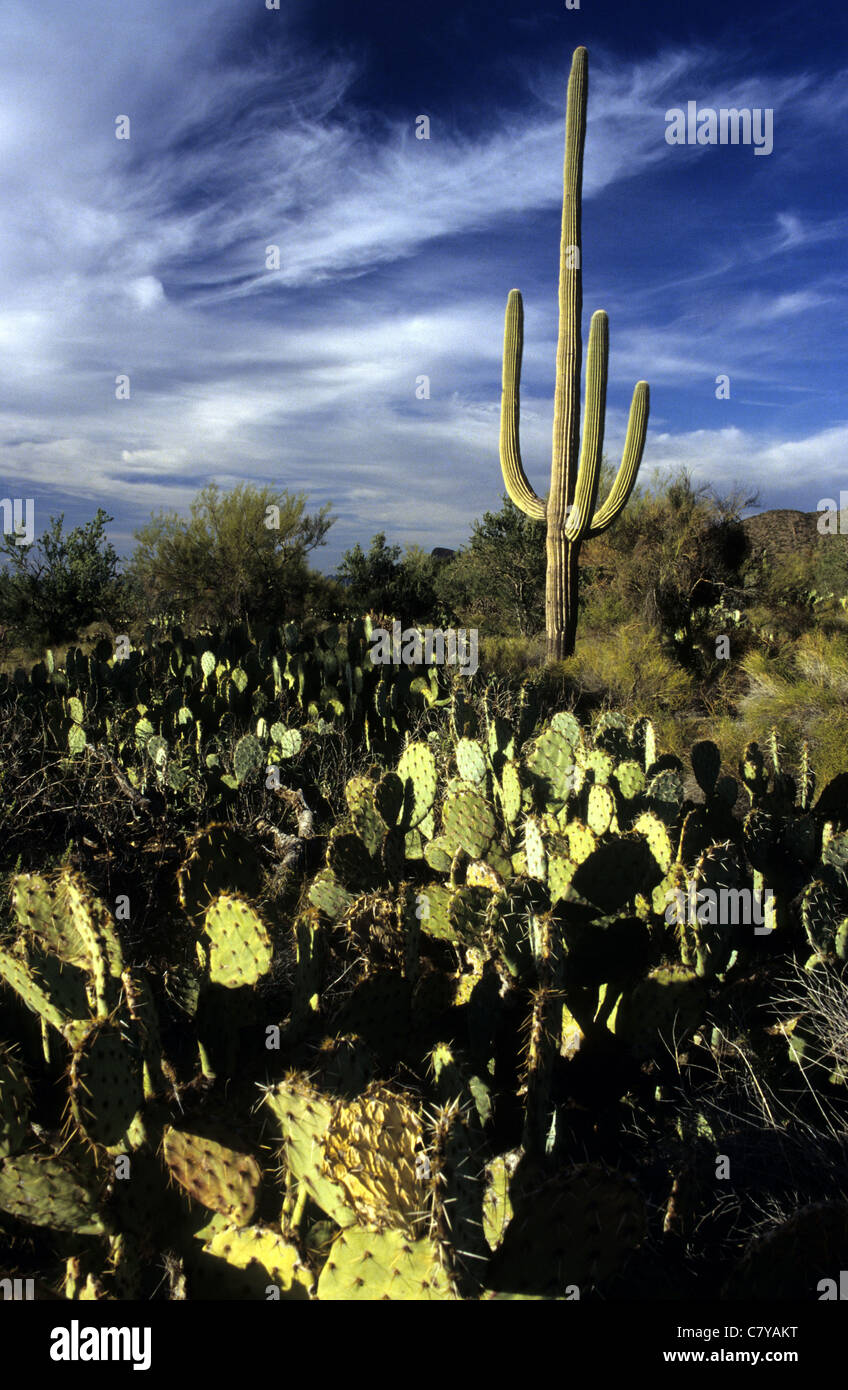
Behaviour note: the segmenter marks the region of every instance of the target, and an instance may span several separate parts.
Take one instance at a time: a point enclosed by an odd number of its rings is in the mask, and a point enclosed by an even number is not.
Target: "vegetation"
[[[138,611],[178,617],[193,626],[208,622],[239,622],[250,614],[261,615],[267,623],[303,613],[315,582],[307,563],[307,555],[323,543],[332,521],[328,504],[312,515],[307,513],[305,495],[241,484],[225,495],[213,483],[201,491],[191,504],[189,519],[162,512],[136,533],[137,545],[126,577],[136,592]]]
[[[13,534],[4,534],[0,540],[0,554],[7,565],[0,573],[0,624],[11,634],[31,644],[61,641],[97,619],[120,612],[125,602],[125,586],[117,574],[118,556],[105,535],[105,526],[113,519],[100,507],[93,520],[65,534],[63,515],[51,519],[50,527],[35,546],[21,546]]]
[[[653,722],[608,711],[582,723],[537,681],[491,683],[434,666],[370,665],[368,620],[337,628],[154,634],[127,653],[108,641],[0,680],[4,759],[0,843],[7,883],[0,945],[0,1221],[10,1277],[34,1277],[40,1292],[72,1299],[419,1299],[749,1297],[751,1289],[813,1301],[845,1249],[848,790],[844,773],[817,788],[805,745],[791,774],[776,736],[748,746],[735,770],[711,740],[693,743],[684,761],[660,750]],[[732,1155],[727,1200],[716,1198],[716,1154]],[[738,910],[699,910],[732,890]],[[129,1160],[129,1182],[113,1180],[119,1157]]]
[[[645,442],[649,410],[649,383],[640,380],[634,388],[621,466],[604,504],[596,510],[604,434],[609,345],[608,318],[603,310],[592,315],[588,350],[582,441],[580,430],[580,397],[582,354],[582,250],[581,227],[582,175],[588,92],[588,53],[584,47],[575,50],[568,84],[559,285],[559,322],[551,484],[546,500],[538,497],[529,484],[522,464],[519,441],[519,390],[523,343],[523,303],[519,290],[510,291],[505,320],[500,447],[502,472],[510,498],[529,518],[546,524],[546,625],[548,661],[556,661],[573,655],[578,615],[578,561],[581,542],[606,531],[623,510],[635,484]]]
[[[508,493],[451,559],[375,537],[347,550],[332,581],[308,564],[332,524],[329,505],[309,513],[306,496],[265,487],[203,488],[186,517],[161,513],[144,526],[122,574],[103,512],[66,534],[61,516],[32,548],[4,537],[0,578],[0,739],[0,1278],[33,1278],[42,1298],[368,1300],[783,1298],[817,1301],[848,1265],[848,550],[829,546],[771,563],[748,546],[740,514],[757,499],[696,486],[686,473],[636,486],[648,414],[648,385],[638,383],[619,472],[602,459],[607,359],[606,315],[592,318],[583,449],[577,468],[580,364],[580,184],[586,105],[586,51],[578,49],[569,85],[555,446],[550,497],[531,493],[517,448],[522,298],[513,290],[507,309],[501,454]],[[481,633],[479,671],[460,674],[458,653],[435,659],[417,639],[386,652],[375,639],[396,617],[404,627],[461,627]]]

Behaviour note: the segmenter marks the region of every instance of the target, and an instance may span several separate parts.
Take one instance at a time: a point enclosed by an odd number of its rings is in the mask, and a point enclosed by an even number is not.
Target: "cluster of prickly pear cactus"
[[[231,819],[219,798],[213,816],[173,829],[162,816],[140,868],[156,858],[155,894],[142,933],[118,904],[143,900],[149,888],[122,868],[124,896],[113,899],[108,855],[86,877],[77,869],[13,873],[0,919],[0,1230],[8,1266],[67,1298],[499,1299],[600,1297],[657,1276],[662,1240],[651,1224],[668,1199],[653,1148],[682,1152],[666,1096],[685,1085],[698,1094],[699,1065],[745,1017],[751,1051],[774,1086],[804,1070],[811,1091],[845,1088],[837,1058],[823,1056],[804,1017],[784,1023],[768,1007],[767,972],[795,957],[811,971],[842,972],[848,933],[848,795],[839,777],[815,801],[806,752],[797,779],[784,772],[776,739],[746,749],[737,779],[725,774],[714,743],[695,744],[689,765],[658,750],[651,721],[601,713],[590,730],[567,710],[541,721],[527,686],[507,719],[489,693],[454,687],[447,708],[404,739],[397,700],[380,716],[397,723],[397,749],[352,775],[329,810],[304,761],[319,715],[298,729],[270,716],[258,650],[248,643],[226,655],[195,642],[137,658],[132,679],[102,654],[84,668],[72,658],[73,690],[33,678],[49,716],[59,698],[67,754],[82,761],[98,720],[108,717],[133,745],[111,745],[120,776],[145,799],[167,790],[179,739],[206,756],[197,718],[226,726],[213,776],[237,798],[247,798],[270,758],[295,760],[279,803],[296,812],[297,838],[254,812]],[[727,915],[726,905],[771,895],[760,917]],[[172,689],[153,693],[152,670],[166,658]],[[271,684],[287,683],[283,662],[271,656]],[[242,723],[214,707],[224,689]],[[324,678],[340,653],[323,641]],[[287,653],[297,654],[299,635],[286,629]]]
[[[189,638],[176,627],[167,639],[150,640],[133,649],[125,636],[99,642],[90,655],[72,646],[60,668],[51,652],[28,672],[0,673],[0,701],[13,700],[20,713],[33,716],[44,735],[45,751],[73,764],[96,763],[136,806],[182,806],[204,800],[210,812],[229,805],[264,781],[270,787],[285,781],[292,765],[309,764],[311,751],[318,755],[328,737],[363,744],[376,755],[399,750],[410,719],[445,700],[445,672],[431,660],[416,664],[373,663],[372,623],[368,617],[351,622],[344,632],[334,625],[312,633],[290,623],[251,638],[243,627]]]

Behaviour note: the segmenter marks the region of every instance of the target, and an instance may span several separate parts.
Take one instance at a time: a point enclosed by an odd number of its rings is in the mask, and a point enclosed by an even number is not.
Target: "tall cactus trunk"
[[[503,475],[510,499],[529,516],[547,523],[546,629],[548,662],[561,660],[573,653],[576,640],[579,548],[584,539],[602,533],[621,512],[635,484],[646,435],[649,406],[649,384],[639,381],[634,390],[622,463],[605,504],[595,511],[603,444],[608,364],[608,319],[602,310],[592,316],[587,357],[585,418],[581,444],[580,390],[582,361],[582,259],[581,226],[582,174],[588,91],[588,55],[585,48],[576,49],[568,85],[559,279],[559,320],[550,493],[543,502],[527,481],[521,460],[519,442],[519,392],[523,337],[523,305],[519,290],[509,292],[505,324],[500,453]]]
[[[567,541],[564,536],[556,534],[552,537],[549,526],[547,545],[546,610],[546,661],[551,662],[561,661],[573,654],[575,647],[578,609],[579,547]]]

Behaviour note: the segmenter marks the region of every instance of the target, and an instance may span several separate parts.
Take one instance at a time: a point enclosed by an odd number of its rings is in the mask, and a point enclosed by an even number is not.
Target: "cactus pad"
[[[318,1299],[331,1301],[384,1300],[426,1301],[452,1299],[454,1295],[439,1262],[438,1247],[428,1239],[411,1240],[405,1232],[398,1230],[377,1231],[358,1228],[343,1230],[333,1243],[318,1282]]]
[[[162,1154],[170,1175],[190,1197],[209,1209],[227,1217],[237,1226],[247,1225],[253,1216],[261,1182],[261,1171],[256,1161],[251,1155],[230,1149],[206,1137],[177,1130],[168,1125],[163,1133]]]
[[[411,1229],[422,1208],[422,1193],[416,1170],[416,1157],[423,1140],[422,1127],[417,1114],[403,1098],[376,1082],[361,1097],[350,1103],[342,1102],[335,1109],[324,1142],[324,1172],[347,1193],[350,1204],[361,1222],[376,1227],[388,1225]]]
[[[202,941],[208,956],[208,968],[211,981],[227,988],[235,988],[254,984],[266,974],[271,964],[273,949],[267,930],[255,910],[242,899],[221,892],[208,906],[205,912]]]

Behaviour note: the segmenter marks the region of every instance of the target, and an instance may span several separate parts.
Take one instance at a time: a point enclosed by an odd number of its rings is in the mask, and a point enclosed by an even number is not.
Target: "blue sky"
[[[34,497],[37,535],[60,510],[73,525],[106,508],[118,552],[131,551],[133,530],[158,509],[183,511],[203,483],[246,481],[306,492],[314,508],[329,500],[338,518],[315,562],[330,571],[347,547],[381,530],[400,544],[459,546],[483,511],[500,507],[498,436],[503,319],[508,290],[520,287],[526,304],[521,447],[530,481],[544,494],[550,470],[565,93],[573,48],[589,48],[589,106],[583,204],[584,338],[594,308],[611,316],[606,452],[619,455],[633,382],[648,379],[652,406],[642,474],[683,464],[715,487],[760,489],[760,506],[811,509],[848,486],[846,375],[848,14],[843,4],[609,3],[556,4],[283,0],[275,11],[262,0],[134,1],[3,0],[0,28],[0,496]],[[750,145],[668,145],[665,112],[687,106],[773,110],[773,152],[763,157]],[[130,400],[115,399],[115,376],[130,376]],[[280,271],[266,269],[266,246],[280,246]],[[116,117],[130,117],[130,140],[115,139]],[[415,139],[417,116],[430,117],[430,140]],[[730,399],[716,399],[717,375],[730,376]],[[430,378],[430,399],[416,399],[416,378]]]

